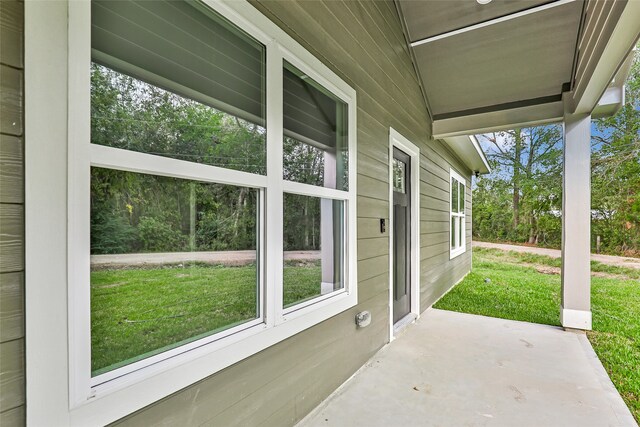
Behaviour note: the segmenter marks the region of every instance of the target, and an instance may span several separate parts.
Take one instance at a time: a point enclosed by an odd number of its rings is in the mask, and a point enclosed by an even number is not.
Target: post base
[[[561,307],[560,320],[562,326],[566,328],[576,329],[583,330],[592,330],[592,315],[591,311],[567,309]]]

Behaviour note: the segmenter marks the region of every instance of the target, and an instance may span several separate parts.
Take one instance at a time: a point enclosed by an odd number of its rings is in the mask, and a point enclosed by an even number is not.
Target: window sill
[[[87,391],[86,398],[81,402],[76,401],[70,411],[71,425],[107,424],[220,371],[327,319],[341,313],[357,304],[357,294],[344,292],[326,300],[319,301],[316,307],[311,306],[302,311],[299,316],[270,327],[263,324],[255,325],[240,332],[216,341],[197,347],[171,358],[91,388]]]
[[[450,260],[451,260],[465,253],[466,251],[466,246],[465,248],[464,246],[460,248],[455,250],[451,250],[450,253]]]

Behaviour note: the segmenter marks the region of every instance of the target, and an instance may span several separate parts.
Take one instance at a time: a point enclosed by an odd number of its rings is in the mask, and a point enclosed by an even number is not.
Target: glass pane
[[[459,223],[458,228],[458,246],[461,247],[464,241],[463,237],[464,233],[464,224],[465,218],[463,217],[459,217],[458,219]]]
[[[91,69],[91,142],[97,144],[237,170],[259,174],[266,174],[266,131],[264,127],[216,109],[212,107],[118,72],[93,62]]]
[[[284,193],[284,277],[283,281],[284,295],[283,307],[289,307],[319,296],[344,288],[344,202],[341,201]]]
[[[450,239],[451,249],[455,249],[456,245],[455,221],[455,217],[451,216],[450,231]]]
[[[92,8],[91,119],[92,143],[258,174],[266,174],[266,111],[265,47],[214,12],[194,2],[174,1],[109,1],[93,0]]]
[[[283,157],[284,170],[282,177],[286,180],[348,191],[348,149],[347,126],[347,104],[337,98],[324,88],[292,65],[285,62],[284,70],[283,117],[284,130]]]
[[[405,182],[406,164],[400,160],[393,158],[393,187],[394,191],[401,193],[405,193]]]
[[[452,178],[451,181],[452,182],[451,187],[451,211],[456,213],[459,212],[458,207],[458,190],[459,190],[458,186],[459,182],[454,178]]]
[[[199,182],[92,167],[91,174],[91,334],[92,376],[100,374],[260,317],[257,266],[258,191],[250,188]]]
[[[127,0],[123,1],[103,0],[93,0],[91,6],[91,41],[94,60],[131,76],[206,104],[253,123],[265,125],[265,46],[211,9],[199,2],[163,0],[145,1]]]
[[[462,183],[460,183],[460,192],[459,196],[460,208],[460,212],[464,214],[465,204],[465,185]]]

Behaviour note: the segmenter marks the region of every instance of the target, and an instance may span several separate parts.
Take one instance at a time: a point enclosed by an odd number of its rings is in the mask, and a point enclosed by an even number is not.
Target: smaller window
[[[466,248],[465,235],[465,179],[455,171],[450,170],[450,193],[451,197],[450,218],[450,259],[465,252]]]
[[[344,290],[344,212],[344,201],[284,193],[284,258],[283,287],[284,295],[283,308],[288,308],[334,292]]]

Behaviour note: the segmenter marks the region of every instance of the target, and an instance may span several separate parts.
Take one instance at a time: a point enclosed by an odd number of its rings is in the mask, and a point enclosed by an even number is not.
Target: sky
[[[489,155],[497,151],[493,144],[486,140],[487,135],[493,137],[493,134],[481,134],[476,136],[482,147],[485,153]],[[592,121],[591,128],[591,132],[592,136],[597,136],[606,137],[610,135],[611,131],[607,129],[599,130],[596,125],[594,121]],[[497,134],[496,136],[498,144],[504,149],[508,144],[507,135],[505,134]],[[591,146],[597,150],[600,146],[597,144]]]

